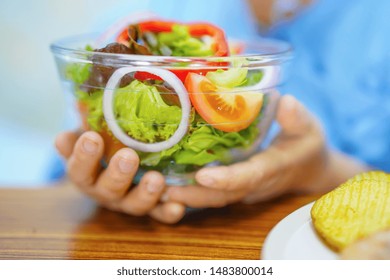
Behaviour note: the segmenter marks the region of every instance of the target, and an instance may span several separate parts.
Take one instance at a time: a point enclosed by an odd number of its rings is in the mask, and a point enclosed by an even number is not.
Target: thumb
[[[298,136],[303,134],[307,132],[313,124],[314,120],[313,118],[304,106],[299,102],[293,96],[289,95],[284,95],[281,99],[278,106],[277,114],[276,118],[282,130],[282,134],[285,136]]]

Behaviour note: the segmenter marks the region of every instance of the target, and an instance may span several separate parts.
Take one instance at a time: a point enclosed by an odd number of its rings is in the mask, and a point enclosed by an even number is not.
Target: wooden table
[[[177,225],[165,225],[146,217],[133,217],[109,211],[99,207],[69,184],[64,182],[58,185],[44,188],[30,189],[0,188],[0,259],[7,259],[258,259],[266,236],[275,225],[288,214],[318,197],[312,196],[283,197],[271,202],[254,205],[239,204],[219,209],[212,209],[190,214]]]

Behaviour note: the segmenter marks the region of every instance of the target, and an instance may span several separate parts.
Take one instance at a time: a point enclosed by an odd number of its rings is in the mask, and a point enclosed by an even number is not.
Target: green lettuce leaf
[[[244,83],[239,86],[241,86],[243,87],[256,85],[257,84],[262,80],[263,76],[263,71],[259,70],[254,70],[249,72],[248,73],[248,74]]]
[[[74,82],[76,84],[81,84],[85,82],[88,78],[90,72],[91,64],[72,63],[72,64],[67,65],[66,69],[65,70],[65,77],[70,80]]]
[[[206,56],[210,56],[214,53],[209,46],[198,39],[191,36],[188,30],[188,27],[183,25],[174,25],[171,32],[161,32],[157,34],[157,39],[158,45],[157,49],[160,54],[165,54],[160,51],[167,48],[170,50],[172,56],[197,56],[201,57]]]
[[[92,64],[84,63],[86,64],[80,63],[71,63],[66,66],[65,71],[65,77],[70,80],[74,82],[76,84],[81,84],[85,82],[89,77],[90,73],[90,69],[92,66]],[[89,51],[93,51],[93,48],[89,45],[87,45],[84,49],[84,50]]]
[[[87,106],[88,110],[87,121],[90,127],[95,131],[101,131],[104,122],[103,113],[103,102],[102,104],[103,96],[103,91],[101,90],[97,91],[92,94],[79,90],[76,90],[75,93],[76,98],[80,101]]]
[[[133,138],[142,142],[153,143],[163,141],[171,137],[176,130],[181,119],[181,109],[177,106],[170,106],[165,103],[156,87],[147,85],[137,80],[135,80],[125,87],[117,90],[114,102],[114,112],[119,126]]]
[[[179,143],[167,150],[157,153],[142,154],[141,159],[141,164],[148,166],[165,165],[169,164],[168,160],[173,158],[177,164],[184,164],[201,166],[211,162],[218,161],[226,164],[230,159],[230,150],[233,148],[245,148],[252,144],[259,132],[256,121],[247,128],[239,132],[223,132],[214,128],[203,121],[199,122],[193,123],[189,132]]]

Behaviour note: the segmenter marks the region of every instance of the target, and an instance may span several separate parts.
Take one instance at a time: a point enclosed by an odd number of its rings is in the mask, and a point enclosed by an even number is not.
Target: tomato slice
[[[189,73],[185,81],[185,86],[189,93],[192,104],[197,112],[205,121],[221,131],[228,132],[236,132],[247,128],[256,118],[259,114],[263,103],[263,94],[255,92],[242,92],[229,90],[218,88],[206,77],[193,73]]]

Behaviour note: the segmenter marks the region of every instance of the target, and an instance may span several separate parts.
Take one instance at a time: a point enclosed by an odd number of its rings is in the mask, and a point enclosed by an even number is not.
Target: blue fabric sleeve
[[[390,171],[390,125],[386,122],[390,121],[390,36],[388,36],[390,25],[388,18],[390,13],[390,1],[383,0],[371,1],[367,0],[347,1],[328,0],[319,2],[311,7],[298,18],[289,24],[277,28],[270,34],[277,38],[289,41],[294,45],[296,55],[293,62],[290,79],[286,86],[285,90],[295,95],[313,112],[318,116],[324,125],[329,142],[333,146],[366,162],[376,168]]]

